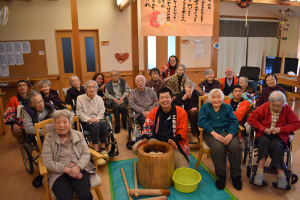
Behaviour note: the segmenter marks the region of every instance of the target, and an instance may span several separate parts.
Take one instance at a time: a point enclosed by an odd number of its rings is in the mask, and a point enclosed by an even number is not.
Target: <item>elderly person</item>
[[[185,90],[178,94],[176,98],[173,102],[175,105],[180,106],[184,108],[188,115],[188,119],[190,120],[191,129],[193,136],[192,142],[198,142],[198,138],[200,133],[197,125],[199,112],[198,106],[199,102],[199,96],[201,96],[201,94],[196,90],[195,89],[195,84],[191,81],[189,81],[185,83]]]
[[[136,143],[132,148],[134,154],[138,155],[138,149],[140,145],[149,141],[161,141],[166,142],[173,146],[174,150],[174,160],[175,168],[186,167],[190,167],[189,163],[190,151],[187,139],[188,125],[188,119],[187,114],[184,109],[178,106],[172,105],[172,91],[168,88],[163,88],[158,91],[157,95],[160,106],[153,109],[150,112],[147,116],[143,129],[142,134],[142,140]]]
[[[239,85],[234,85],[232,88],[232,93],[231,91],[232,98],[230,102],[230,104],[232,107],[235,115],[238,120],[240,125],[243,125],[243,121],[244,117],[249,110],[250,106],[250,102],[243,98],[242,95],[242,87]]]
[[[151,79],[146,82],[146,87],[153,88],[156,93],[158,92],[158,90],[164,87],[165,87],[165,81],[159,78],[160,76],[160,71],[156,68],[154,68],[150,70],[150,73]]]
[[[4,115],[4,123],[11,126],[11,130],[12,134],[17,141],[21,144],[25,143],[26,134],[24,130],[23,121],[23,117],[19,116],[20,112],[19,112],[21,107],[28,105],[27,101],[26,100],[28,88],[26,81],[20,79],[17,83],[17,88],[18,94],[12,97],[9,101],[5,110]]]
[[[227,68],[225,72],[226,77],[220,79],[221,84],[221,88],[224,94],[224,95],[228,96],[231,92],[231,90],[232,86],[237,84],[238,83],[238,79],[235,77],[233,77],[234,73],[233,69],[231,68]]]
[[[127,107],[128,101],[127,97],[130,93],[130,89],[131,90],[127,83],[125,79],[119,78],[119,72],[116,70],[112,70],[110,74],[112,79],[108,81],[105,87],[105,99],[107,106],[108,106],[113,109],[114,113],[115,123],[115,128],[114,132],[119,134],[120,130],[120,112],[122,116],[122,120],[123,128],[126,129],[127,114],[127,110],[126,105]]]
[[[212,69],[208,69],[204,71],[204,75],[206,78],[207,79],[203,81],[199,84],[198,85],[200,88],[200,92],[204,91],[206,93],[204,94],[208,94],[212,89],[219,89],[221,88],[221,84],[218,80],[214,80],[214,75],[215,75],[213,70]]]
[[[190,81],[189,77],[185,75],[186,69],[185,65],[183,64],[179,64],[177,67],[176,72],[177,73],[170,77],[167,83],[167,87],[171,90],[173,95],[173,99],[175,99],[177,94],[184,90],[184,86],[187,81]]]
[[[254,92],[253,88],[248,85],[249,79],[246,77],[240,77],[239,80],[239,84],[242,88],[242,93],[246,93],[249,98]]]
[[[256,134],[255,141],[257,145],[258,149],[258,155],[257,160],[258,166],[255,178],[254,179],[254,184],[258,185],[262,185],[264,177],[263,172],[265,162],[269,154],[272,160],[269,167],[275,167],[277,171],[278,176],[277,183],[277,188],[286,189],[287,183],[284,171],[285,166],[284,161],[284,149],[286,148],[289,137],[289,133],[298,130],[300,127],[300,123],[299,119],[289,106],[286,103],[286,98],[284,94],[280,91],[273,91],[269,97],[269,101],[260,106],[259,108],[252,112],[248,118],[247,122],[252,126],[256,127]]]
[[[97,73],[93,76],[92,80],[95,80],[97,83],[99,88],[97,92],[97,95],[101,96],[103,99],[105,88],[106,83],[104,81],[104,75],[101,73]]]
[[[280,90],[284,95],[285,93],[284,87],[283,89],[278,83],[277,85],[277,78],[275,74],[272,74],[270,73],[265,76],[264,85],[265,87],[264,87],[260,96],[258,100],[257,99],[256,107],[258,107],[267,102],[268,102],[269,95],[274,91]]]
[[[160,73],[161,79],[165,81],[166,83],[167,81],[171,76],[175,74],[177,68],[178,62],[178,58],[174,55],[173,55],[169,57],[169,59],[168,63],[163,66],[160,70]]]
[[[159,105],[155,91],[151,88],[145,87],[146,79],[143,75],[137,75],[135,79],[135,81],[137,88],[131,91],[129,98],[129,106],[131,110],[135,112],[134,119],[136,119],[141,126],[143,126],[146,118],[151,110]]]
[[[98,159],[98,165],[102,165],[106,164],[106,160],[108,160],[108,154],[106,150],[105,151],[105,146],[108,129],[109,128],[104,118],[105,108],[104,103],[101,97],[97,95],[98,85],[96,81],[90,80],[84,85],[87,94],[80,95],[77,99],[76,112],[81,122],[83,129],[87,130],[91,132],[92,141],[94,150],[99,152],[103,157],[104,159]],[[100,149],[99,147],[98,142],[100,137]]]
[[[68,89],[67,94],[65,100],[65,102],[69,104],[74,106],[72,100],[74,100],[76,104],[76,101],[78,96],[86,93],[84,88],[81,84],[79,77],[74,75],[69,78],[69,82],[71,87],[72,88]]]
[[[43,143],[42,156],[42,160],[47,169],[48,173],[49,188],[52,190],[58,200],[72,200],[74,192],[76,193],[79,200],[92,200],[93,198],[90,189],[90,174],[95,175],[95,168],[90,161],[90,153],[86,142],[81,132],[71,129],[73,114],[65,109],[54,112],[53,116],[54,130],[47,134]]]
[[[24,106],[23,115],[23,122],[24,128],[26,133],[35,136],[35,129],[34,124],[43,121],[52,117],[52,114],[54,110],[53,104],[49,103],[44,103],[44,101],[40,93],[36,92],[35,90],[31,90],[27,96],[26,101],[27,99],[28,105]],[[43,137],[43,133],[41,129],[39,131]]]
[[[61,105],[61,101],[59,97],[59,95],[56,90],[54,90],[50,89],[51,85],[51,81],[47,79],[44,79],[39,81],[38,86],[41,90],[41,92],[40,92],[44,101],[48,103],[52,103],[53,104],[55,109],[57,110],[65,108],[65,107]]]
[[[234,114],[232,107],[229,105],[222,103],[224,99],[224,95],[222,91],[218,89],[214,89],[209,93],[208,98],[209,102],[204,104],[201,108],[199,115],[198,126],[204,129],[203,139],[210,148],[211,150],[211,157],[214,164],[215,169],[215,173],[217,177],[216,186],[219,190],[223,190],[225,186],[226,178],[226,148],[230,154],[228,158],[230,163],[231,177],[233,185],[237,190],[242,190],[241,173],[241,149],[237,135],[239,130],[239,126],[238,121]]]

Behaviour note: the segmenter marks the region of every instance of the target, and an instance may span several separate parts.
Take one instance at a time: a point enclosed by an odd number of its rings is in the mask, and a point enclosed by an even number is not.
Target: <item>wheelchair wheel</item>
[[[25,166],[25,167],[29,174],[32,174],[33,172],[33,163],[32,156],[27,146],[23,144],[21,148],[21,151],[23,162]]]
[[[126,147],[130,150],[132,150],[132,147],[135,143],[135,141],[131,141],[126,143]]]
[[[35,177],[32,182],[32,185],[36,188],[37,188],[43,185],[43,181],[42,183],[43,179],[43,176],[39,175],[40,176]]]
[[[132,132],[132,129],[130,121],[132,119],[128,118],[127,119],[127,130],[128,142],[132,141],[131,140],[132,134],[131,136]]]

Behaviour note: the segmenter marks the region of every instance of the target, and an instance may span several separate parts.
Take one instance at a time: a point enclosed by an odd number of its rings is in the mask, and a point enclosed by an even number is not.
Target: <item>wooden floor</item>
[[[26,170],[23,163],[21,155],[20,146],[17,141],[13,138],[12,134],[8,133],[0,138],[0,200],[38,200],[45,199],[45,190],[43,186],[39,188],[34,188],[32,185],[32,179],[38,175],[38,169],[35,165],[33,174],[29,174]],[[265,179],[268,183],[270,187],[256,187],[249,184],[249,180],[246,175],[246,166],[242,166],[242,177],[243,187],[241,191],[238,191],[233,188],[230,177],[227,178],[226,187],[239,199],[252,200],[257,199],[266,200],[289,199],[293,200],[300,199],[300,184],[299,182],[292,186],[292,191],[283,191],[278,189],[274,189],[271,185],[271,181],[276,181],[276,175],[265,175]],[[126,148],[127,139],[125,130],[121,129],[120,133],[116,134],[119,148],[120,155],[111,159],[113,161],[135,158],[136,157],[131,151]],[[293,173],[300,175],[300,131],[297,131],[294,136],[293,147],[294,162],[293,163]],[[108,171],[107,165],[99,167],[99,174],[102,178],[103,182],[101,189],[103,196],[105,200],[110,200],[110,189]],[[298,117],[300,113],[300,100],[296,100],[296,102],[290,101],[290,106],[293,107]],[[203,156],[202,160],[207,167],[214,173],[214,167],[210,158]],[[198,145],[190,145],[191,150],[193,151],[197,157],[199,147]],[[98,199],[94,193],[94,199]]]

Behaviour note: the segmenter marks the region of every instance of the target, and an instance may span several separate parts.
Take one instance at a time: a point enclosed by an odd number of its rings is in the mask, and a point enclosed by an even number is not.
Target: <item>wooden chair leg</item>
[[[200,164],[203,153],[203,150],[201,146],[199,152],[196,165],[195,170],[198,170],[199,164]]]
[[[210,156],[210,153],[207,153],[207,158],[211,157]]]
[[[96,187],[98,188],[95,188],[95,191],[97,196],[99,200],[104,200],[104,199],[101,192],[100,187]]]

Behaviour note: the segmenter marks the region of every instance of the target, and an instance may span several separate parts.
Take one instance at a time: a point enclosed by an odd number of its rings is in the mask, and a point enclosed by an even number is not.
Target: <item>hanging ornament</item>
[[[282,10],[281,15],[285,15],[285,12],[283,11]]]
[[[288,14],[287,12],[287,16],[290,17],[291,15],[290,11]]]
[[[249,7],[253,0],[235,0],[235,2],[237,5],[238,6],[241,8],[245,8]]]
[[[282,22],[280,22],[281,25],[285,25],[284,24],[283,20]]]
[[[282,18],[278,18],[278,21],[281,22],[282,20]]]
[[[289,23],[287,23],[287,27],[290,27],[291,24]]]
[[[284,40],[287,40],[289,38],[285,37]]]
[[[283,10],[279,9],[279,13],[283,12],[281,11]]]
[[[290,19],[288,18],[286,18],[287,23]]]
[[[290,28],[286,28],[286,31],[290,30],[288,29]]]
[[[288,7],[286,11],[289,12],[292,10],[289,8]]]
[[[280,39],[280,36],[277,36],[277,39]]]

